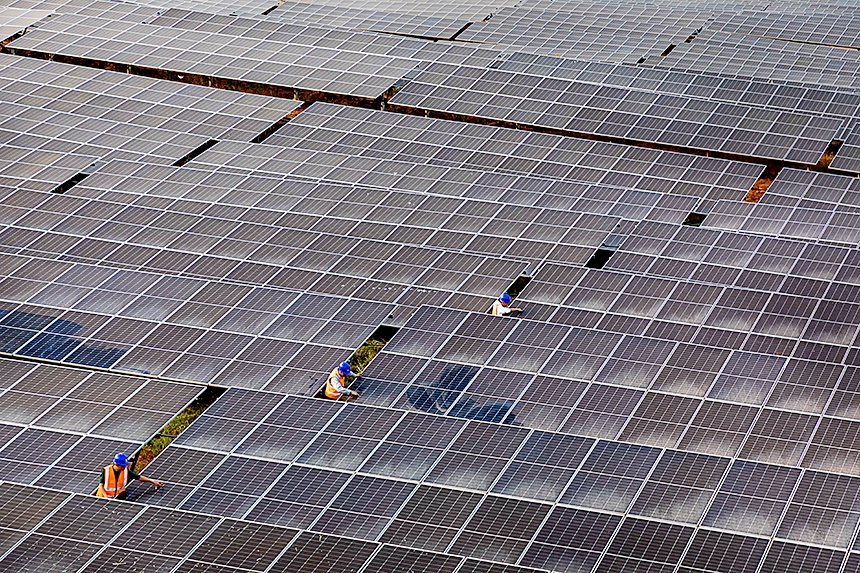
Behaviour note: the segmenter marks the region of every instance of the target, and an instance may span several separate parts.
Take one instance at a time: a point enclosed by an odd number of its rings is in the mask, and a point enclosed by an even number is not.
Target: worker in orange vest
[[[162,486],[162,482],[148,478],[134,472],[129,468],[130,462],[127,456],[123,453],[118,453],[111,464],[102,468],[100,483],[95,495],[99,497],[122,499],[126,497],[125,491],[131,481],[136,479],[142,482],[150,483],[154,486],[156,490]]]
[[[337,400],[345,396],[359,396],[358,392],[350,390],[346,387],[348,377],[360,378],[360,374],[352,373],[350,366],[347,362],[342,362],[339,366],[332,371],[327,380],[325,387],[325,397],[332,399]]]

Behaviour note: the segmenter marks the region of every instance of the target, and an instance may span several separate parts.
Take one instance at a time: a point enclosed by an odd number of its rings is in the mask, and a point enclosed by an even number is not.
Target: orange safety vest
[[[99,497],[115,497],[125,491],[129,483],[128,474],[128,467],[124,468],[118,473],[113,471],[112,465],[108,465],[103,468],[104,476],[105,477],[103,486],[99,488],[96,495]]]
[[[335,368],[330,375],[326,382],[324,392],[326,397],[332,399],[336,400],[341,397],[341,393],[333,386],[331,382],[333,377],[335,377],[340,381],[341,385],[345,386],[346,379],[340,372],[339,368]]]

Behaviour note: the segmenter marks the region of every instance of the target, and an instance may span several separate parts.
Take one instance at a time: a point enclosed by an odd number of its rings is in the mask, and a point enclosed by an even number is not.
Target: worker
[[[498,300],[494,302],[490,310],[491,314],[494,316],[503,316],[513,312],[522,312],[522,308],[511,308],[510,305],[512,300],[509,294],[505,293],[500,296]]]
[[[346,362],[342,362],[339,366],[334,369],[329,376],[325,386],[325,397],[332,399],[337,400],[345,396],[350,396],[359,397],[358,391],[349,390],[346,386],[348,377],[352,377],[356,378],[360,377],[360,373],[352,373],[350,365]]]
[[[162,486],[162,482],[148,478],[134,472],[129,468],[130,462],[127,456],[123,453],[118,453],[115,457],[112,464],[106,466],[102,469],[100,482],[95,495],[101,497],[121,499],[125,499],[126,495],[126,490],[131,480],[137,480],[152,484],[156,490]]]

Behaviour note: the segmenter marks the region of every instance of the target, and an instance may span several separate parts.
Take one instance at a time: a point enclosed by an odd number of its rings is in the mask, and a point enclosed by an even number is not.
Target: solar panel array
[[[131,454],[155,434],[202,391],[203,387],[78,369],[51,366],[0,358],[0,480],[51,487],[63,484],[62,489],[87,494],[94,492],[99,480],[98,472],[119,450]],[[17,335],[13,325],[42,320],[54,323],[56,333],[72,321],[50,320],[36,314],[3,310],[0,336],[5,343]],[[59,334],[44,334],[31,342],[31,348],[45,348],[58,343]]]
[[[228,34],[196,33],[129,21],[63,14],[47,21],[31,33],[9,44],[8,48],[15,53],[23,52],[107,61],[114,65],[138,66],[149,69],[166,69],[229,81],[243,81],[266,85],[271,89],[325,91],[343,95],[374,99],[380,97],[415,66],[408,59],[310,47],[301,48],[290,43],[286,36],[283,40],[239,39]]]
[[[0,61],[0,570],[92,572],[615,573],[860,572],[860,337],[856,119],[856,7],[848,2],[633,1],[548,0],[445,2],[218,0],[195,2],[76,0],[2,0],[0,24],[8,41]],[[92,498],[100,469],[119,451],[135,453],[208,386],[227,390],[144,469],[164,488],[133,482],[123,503]],[[386,343],[350,387],[361,395],[343,403],[317,397],[329,371],[376,336]],[[488,307],[505,291],[523,311],[510,318],[489,316]]]
[[[777,14],[763,14],[751,12],[742,12],[734,15],[724,14],[719,15],[707,27],[712,30],[757,37],[776,38],[783,40],[844,47],[857,47],[857,36],[860,31],[857,12],[840,15],[832,14],[805,14],[801,15]]]
[[[458,40],[487,43],[514,47],[517,51],[602,61],[635,63],[641,58],[662,53],[671,44],[681,43],[708,20],[709,13],[694,8],[674,9],[648,4],[600,2],[589,4],[548,2],[531,7],[527,1],[522,7],[504,9],[485,22],[477,22],[457,36]]]
[[[714,74],[727,77],[748,78],[771,78],[777,81],[853,89],[857,87],[860,62],[860,57],[855,50],[827,46],[732,34],[705,29],[693,42],[680,44],[664,57],[648,59],[645,65],[685,72]]]
[[[610,86],[652,91],[663,94],[673,94],[705,99],[716,102],[724,102],[780,110],[850,119],[856,116],[859,99],[856,94],[824,86],[775,83],[755,78],[737,78],[604,63],[516,52],[504,55],[502,59],[492,64],[493,68],[532,75]]]
[[[860,238],[857,231],[856,192],[857,186],[855,177],[787,169],[781,172],[758,204],[731,204],[718,201],[703,225],[710,227],[797,238],[852,247],[856,247]]]
[[[402,171],[398,163],[433,166],[459,168],[566,181],[599,183],[622,188],[711,198],[741,198],[764,171],[760,164],[710,158],[537,133],[456,122],[390,114],[329,104],[314,104],[293,121],[280,128],[267,142],[274,145],[328,151],[361,158],[362,171],[384,170],[399,175]],[[328,177],[333,168],[314,170]],[[204,153],[197,159],[204,162],[210,154]],[[438,171],[429,171],[433,177],[441,178]],[[534,182],[539,189],[547,183]]]
[[[400,105],[425,110],[471,115],[514,123],[649,142],[815,164],[843,126],[843,120],[764,110],[742,105],[733,105],[677,95],[606,86],[504,71],[435,64],[423,71],[391,100],[392,107]]]
[[[276,9],[269,13],[272,17],[294,22],[303,22],[310,24],[380,32],[400,35],[439,39],[454,39],[463,28],[469,25],[469,20],[428,16],[421,14],[395,13],[388,11],[373,9],[347,8],[334,5],[310,4],[291,1],[279,3]]]
[[[0,153],[0,177],[6,186],[48,191],[77,175],[113,159],[138,160],[169,165],[181,160],[212,139],[235,139],[249,141],[268,129],[302,104],[298,102],[189,85],[6,55],[0,55],[0,76],[4,82],[1,132],[4,147]]]

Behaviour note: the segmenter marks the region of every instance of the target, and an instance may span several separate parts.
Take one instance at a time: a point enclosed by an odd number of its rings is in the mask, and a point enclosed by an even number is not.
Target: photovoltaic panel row
[[[771,79],[777,81],[854,89],[860,84],[860,58],[856,51],[837,48],[715,32],[705,29],[693,42],[680,44],[667,55],[660,58],[651,58],[642,65],[693,73],[708,73],[730,77]]]
[[[860,36],[860,13],[824,14],[809,13],[799,14],[764,13],[744,11],[736,14],[720,14],[707,24],[709,30],[749,36],[771,38],[780,40],[832,46],[858,47],[858,36]]]
[[[230,35],[189,31],[133,22],[64,14],[51,19],[7,46],[12,53],[22,51],[85,58],[120,65],[130,65],[210,76],[229,81],[245,81],[269,86],[273,89],[323,91],[371,99],[379,97],[416,65],[414,61],[401,58],[298,45],[283,41],[238,38]]]
[[[511,72],[440,64],[432,64],[420,73],[391,99],[392,110],[400,106],[558,129],[572,132],[593,134],[764,158],[771,158],[815,164],[842,127],[843,120],[767,110],[741,105],[722,103],[676,95],[636,90]]]
[[[4,79],[3,102],[24,106],[61,111],[76,115],[112,120],[129,124],[197,134],[221,140],[249,141],[299,107],[303,102],[173,82],[8,55],[0,55],[0,78]]]
[[[423,256],[430,263],[438,257],[439,251],[502,256],[535,265],[544,260],[584,263],[610,234],[624,235],[642,216],[661,213],[681,221],[697,199],[677,196],[678,206],[654,193],[614,192],[592,207],[573,192],[579,189],[557,185],[554,191],[568,191],[559,197],[572,205],[581,202],[591,213],[536,207],[516,207],[507,203],[464,198],[444,197],[350,185],[264,178],[259,170],[247,178],[232,172],[171,168],[126,163],[109,165],[59,198],[19,191],[11,194],[2,219],[8,224],[31,229],[54,230],[80,236],[96,236],[153,248],[197,252],[264,264],[290,265],[310,271],[372,276],[382,264],[330,256],[308,262],[304,249],[325,252],[315,241],[324,238],[343,243],[347,251],[366,239],[365,256],[383,262],[394,244],[409,245],[431,250]],[[87,218],[98,212],[105,213],[100,222],[60,219],[61,213],[75,216],[84,207]],[[285,273],[270,268],[268,274],[260,266],[255,282]],[[189,224],[185,230],[176,226],[178,219]],[[155,209],[153,196],[163,198]],[[387,249],[376,241],[386,241]]]
[[[321,103],[315,103],[267,140],[267,144],[358,154],[360,159],[381,157],[390,162],[398,161],[436,166],[446,166],[574,181],[585,181],[629,188],[712,198],[740,198],[740,191],[745,195],[763,171],[762,165],[645,149],[567,137],[366,110]],[[208,152],[197,158],[204,162]]]
[[[204,389],[200,386],[178,384],[142,378],[45,365],[0,358],[2,373],[0,380],[0,480],[55,486],[60,480],[64,488],[88,494],[94,492],[98,482],[98,470],[120,450],[131,454],[156,433]],[[38,320],[37,315],[17,313],[17,320]],[[0,336],[7,339],[13,329],[4,325]],[[34,343],[48,344],[51,333]],[[5,323],[10,319],[10,312],[1,311]]]
[[[258,16],[278,5],[278,0],[201,0],[197,1],[185,0],[172,1],[162,0],[149,0],[136,3],[155,9],[169,9],[176,8],[202,11],[210,14],[229,15],[244,14],[250,16]],[[76,0],[83,3],[93,0]]]
[[[202,382],[216,380],[219,384],[261,387],[273,379],[282,380],[273,385],[293,391],[316,392],[309,386],[352,353],[386,317],[394,306],[378,303],[351,301],[343,297],[325,296],[167,276],[156,274],[8,256],[9,268],[18,267],[17,275],[4,280],[3,315],[4,343],[2,352]]]
[[[622,64],[611,64],[523,53],[512,53],[505,59],[493,63],[490,67],[498,69],[546,77],[565,79],[619,87],[626,87],[758,107],[833,117],[852,118],[857,115],[860,104],[860,96],[849,90],[839,90],[818,85],[789,85],[762,80],[725,77],[712,74],[682,72]]]
[[[703,226],[711,228],[749,232],[798,239],[803,239],[842,246],[856,247],[860,238],[860,221],[853,207],[833,206],[829,209],[794,207],[766,204],[762,205],[750,204],[732,204],[722,201],[718,201]]]
[[[336,5],[314,4],[305,4],[291,1],[278,4],[277,8],[268,14],[268,19],[279,19],[284,21],[299,22],[321,26],[353,29],[438,39],[451,39],[468,24],[469,20],[434,17],[424,15],[399,13],[363,8],[349,8]]]
[[[708,18],[708,13],[697,9],[675,10],[653,5],[624,5],[575,3],[572,11],[569,7],[557,12],[555,8],[531,9],[527,6],[501,10],[487,21],[475,23],[457,36],[458,40],[480,42],[513,47],[517,50],[544,55],[558,55],[596,61],[636,63],[640,58],[650,55],[658,56],[671,44],[680,44],[695,30],[701,28]]]
[[[341,240],[339,252],[304,249],[303,260],[325,262],[326,269],[306,268],[311,262],[289,267],[179,251],[156,253],[154,248],[94,238],[90,239],[49,232],[37,233],[24,229],[8,229],[4,235],[5,253],[78,262],[112,269],[129,268],[152,273],[173,275],[191,279],[222,280],[232,283],[279,289],[301,290],[386,304],[397,303],[388,323],[401,324],[419,305],[431,302],[457,308],[484,309],[528,267],[527,263],[465,254],[447,253],[436,250],[427,251],[410,247],[392,249],[374,241],[362,241],[357,247],[355,241]],[[36,293],[23,284],[19,284],[8,296],[32,296]],[[350,275],[350,269],[372,272],[367,275]],[[362,267],[359,259],[366,251],[368,259]],[[149,254],[148,258],[142,262],[135,257]],[[323,236],[317,242],[331,241],[331,237]],[[236,280],[240,275],[248,280]],[[131,262],[123,262],[127,256]]]
[[[330,50],[352,51],[381,56],[413,59],[417,62],[426,61],[438,61],[452,63],[462,63],[468,59],[474,65],[487,65],[501,55],[499,51],[479,44],[429,42],[423,39],[397,36],[389,33],[383,34],[335,29],[321,22],[295,21],[277,9],[264,18],[255,18],[217,15],[196,11],[171,7],[146,21],[150,24],[179,29],[227,35],[251,39],[263,39],[313,47],[317,49],[314,53],[318,55]],[[322,4],[297,4],[289,3],[278,5],[288,9],[298,5],[302,11],[320,10],[324,11],[343,9]],[[118,10],[102,12],[102,17],[117,18],[122,13]]]
[[[528,255],[559,261],[575,255],[585,262],[592,250],[617,228],[619,217],[592,216],[546,209],[504,214],[502,204],[384,192],[352,187],[239,177],[170,168],[176,178],[160,186],[161,174],[134,164],[110,165],[74,190],[61,196],[21,190],[7,193],[3,219],[10,224],[1,242],[9,252],[25,250],[42,257],[58,258],[186,276],[317,292],[416,306],[423,290],[425,299],[442,303],[454,293],[460,304],[472,309],[476,295],[481,309],[528,267]],[[520,236],[488,228],[496,214],[503,220],[528,221],[526,227],[511,227]],[[234,187],[244,181],[251,186],[250,198],[259,200],[259,207],[248,208]],[[212,205],[206,200],[232,193],[234,205]],[[401,297],[411,284],[419,289]],[[113,167],[127,168],[126,172],[109,170]],[[513,260],[497,256],[506,252]],[[579,220],[579,229],[568,227]],[[139,194],[149,188],[152,194]]]
[[[220,519],[187,512],[149,507],[143,508],[38,488],[28,488],[9,484],[0,490],[3,506],[13,511],[31,505],[33,519],[4,521],[2,532],[7,550],[2,562],[6,567],[41,569],[58,565],[68,571],[91,572],[111,570],[113,562],[121,562],[139,571],[161,566],[185,573],[202,570],[232,571],[231,565],[240,566],[243,571],[313,572],[360,571],[380,573],[398,570],[479,573],[535,573],[539,570],[523,566],[500,566],[488,561],[364,541],[228,519]],[[778,540],[769,545],[763,538],[746,537],[707,528],[699,530],[630,517],[619,527],[619,520],[589,512],[575,512],[571,517],[600,517],[596,527],[571,532],[558,527],[554,532],[585,548],[579,551],[563,551],[549,544],[539,560],[554,564],[556,570],[595,564],[604,548],[608,549],[600,570],[615,570],[619,567],[673,567],[679,561],[711,571],[754,571],[777,572],[783,567],[818,566],[818,571],[837,572],[847,553]],[[746,551],[743,563],[727,559],[716,548]],[[517,521],[524,531],[530,525],[528,520],[543,512],[531,511]],[[849,553],[845,571],[856,572],[856,554]],[[92,529],[91,523],[102,522],[111,525],[109,532]],[[72,519],[73,527],[62,527],[63,521]],[[245,558],[233,557],[237,551],[245,551]],[[670,555],[661,554],[661,548],[670,548]]]
[[[770,536],[836,550],[851,547],[857,522],[860,482],[857,478],[793,467],[528,430],[473,421],[469,422],[254,392],[232,390],[225,396],[179,440],[185,445],[171,445],[149,468],[163,476],[168,485],[160,492],[139,500],[150,504],[364,539],[396,543],[409,547],[562,571],[578,566],[592,567],[615,536],[625,536],[633,530],[681,530],[684,546],[697,525],[745,536]],[[648,555],[620,554],[668,564],[674,559],[657,551]],[[812,511],[827,510],[834,517],[813,527]],[[348,445],[339,437],[344,425],[352,430]],[[256,477],[250,487],[236,476],[250,474]],[[822,489],[840,493],[822,497]],[[679,546],[674,558],[676,563],[683,552]]]
[[[265,11],[272,9],[278,3],[271,0],[207,0],[185,5],[180,2],[167,3],[163,1],[151,0],[144,2],[118,4],[110,0],[10,0],[16,3],[25,3],[30,2],[51,7],[57,14],[77,14],[91,16],[101,16],[105,14],[120,14],[124,12],[131,14],[144,14],[153,15],[168,8],[195,8],[211,14],[233,15],[237,14],[260,15]]]
[[[3,142],[0,148],[0,176],[4,185],[14,187],[22,186],[48,191],[82,172],[94,170],[104,160],[119,158],[169,165],[179,160],[209,141],[209,137],[135,124],[4,102],[0,115],[0,134]]]
[[[566,181],[554,179],[542,174],[490,173],[478,170],[475,166],[455,167],[440,161],[425,164],[417,163],[421,156],[401,155],[384,149],[390,144],[385,140],[362,148],[352,147],[349,136],[344,143],[333,146],[327,143],[307,142],[310,147],[324,146],[331,151],[320,151],[291,147],[219,143],[182,168],[196,167],[259,178],[288,178],[330,185],[357,185],[370,188],[492,202],[521,207],[512,213],[515,221],[530,222],[536,209],[550,209],[616,216],[632,220],[653,217],[666,208],[689,212],[700,200],[701,195],[741,200],[748,192],[737,188],[732,191],[708,183],[727,183],[739,180],[751,183],[751,175],[721,174],[663,164],[654,166],[646,161],[661,154],[652,150],[629,149],[620,157],[592,155],[583,161],[591,165],[576,171],[584,181]],[[586,179],[594,179],[621,182],[610,168],[634,170],[649,164],[645,179],[638,179],[639,189],[599,182],[591,183]],[[647,174],[699,179],[698,183],[670,183]],[[697,159],[680,155],[668,159],[685,158],[682,163],[694,168],[702,165]],[[559,162],[561,156],[579,157],[580,153],[560,150],[552,157]],[[222,197],[221,202],[234,202],[245,198],[240,193]],[[744,170],[757,171],[762,167],[730,166],[730,171]],[[350,150],[364,149],[364,156],[357,159],[348,154]],[[600,175],[592,167],[593,163],[604,167]],[[361,225],[347,234],[363,233]],[[687,216],[676,213],[680,223]],[[591,170],[590,175],[583,174],[584,169]],[[383,219],[383,223],[400,222]],[[373,237],[379,238],[374,231],[369,231]],[[533,258],[539,251],[531,251]]]
[[[510,0],[468,0],[464,2],[449,0],[432,1],[428,0],[419,0],[405,4],[396,0],[382,0],[371,2],[364,0],[325,0],[319,4],[352,9],[371,9],[382,12],[412,14],[440,18],[449,18],[472,21],[484,20],[501,9],[515,5],[517,3]]]
[[[860,221],[856,208],[860,201],[855,177],[818,173],[789,169],[783,169],[758,204],[717,202],[702,224],[706,227],[831,243],[855,248],[860,240]]]

